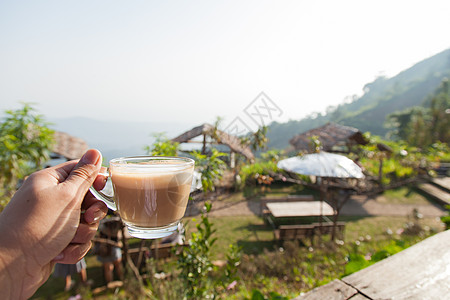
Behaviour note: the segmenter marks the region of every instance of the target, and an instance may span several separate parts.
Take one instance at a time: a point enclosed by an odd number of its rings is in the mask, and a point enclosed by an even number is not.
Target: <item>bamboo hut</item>
[[[55,131],[54,136],[55,142],[52,149],[51,159],[59,159],[72,160],[81,158],[84,153],[88,150],[88,146],[86,142],[80,138],[74,137],[68,134],[63,132]]]
[[[365,145],[369,142],[364,137],[361,131],[355,128],[333,123],[328,123],[321,127],[315,128],[293,137],[289,142],[296,151],[304,151],[308,152],[310,150],[311,138],[315,136],[319,139],[322,145],[322,150],[328,152],[349,153],[354,145]]]
[[[184,143],[202,143],[202,154],[206,153],[206,148],[207,144],[226,145],[230,150],[230,164],[232,168],[234,165],[234,154],[238,153],[244,156],[248,160],[254,162],[254,154],[248,146],[242,144],[239,138],[217,129],[211,124],[206,123],[199,126],[195,127],[172,139],[173,142]],[[203,137],[202,141],[195,141],[194,139],[198,137]]]

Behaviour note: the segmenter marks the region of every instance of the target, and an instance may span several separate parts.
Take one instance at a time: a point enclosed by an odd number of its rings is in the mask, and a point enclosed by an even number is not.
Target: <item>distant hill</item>
[[[344,125],[356,127],[363,132],[370,132],[377,135],[383,136],[388,132],[384,125],[386,116],[396,111],[401,111],[409,107],[422,105],[427,98],[436,91],[443,79],[450,76],[450,48],[442,52],[420,62],[408,69],[391,78],[380,77],[372,82],[365,85],[363,89],[364,93],[361,97],[355,99],[350,103],[341,104],[331,111],[325,114],[313,115],[297,121],[292,120],[285,123],[279,123],[275,122],[270,125],[268,130],[269,148],[285,149],[289,144],[289,140],[295,135],[330,122],[335,122]]]

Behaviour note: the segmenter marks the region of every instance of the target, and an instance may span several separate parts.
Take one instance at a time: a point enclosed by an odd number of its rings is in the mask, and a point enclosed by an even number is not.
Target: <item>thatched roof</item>
[[[88,146],[86,142],[80,138],[74,137],[66,133],[62,132],[56,131],[54,135],[55,141],[52,152],[58,156],[62,156],[68,160],[78,159],[88,150]]]
[[[316,128],[295,136],[288,142],[298,151],[305,150],[310,150],[311,137],[317,136],[321,143],[324,151],[331,152],[343,152],[341,151],[336,151],[336,146],[340,147],[345,146],[349,148],[353,145],[358,145],[356,144],[364,145],[368,143],[361,132],[358,129],[334,123],[327,123],[326,125]]]
[[[225,132],[218,130],[214,131],[214,126],[210,124],[206,123],[199,126],[195,127],[188,131],[182,134],[177,137],[172,139],[172,141],[180,143],[186,143],[196,137],[203,135],[215,138],[219,144],[222,144],[227,146],[234,152],[241,154],[251,161],[254,160],[254,156],[251,150],[248,146],[242,145],[240,140],[237,136],[230,135]]]

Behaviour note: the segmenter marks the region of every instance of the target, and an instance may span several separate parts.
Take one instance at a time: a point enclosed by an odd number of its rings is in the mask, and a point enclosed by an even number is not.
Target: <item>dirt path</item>
[[[362,196],[352,196],[341,210],[341,215],[350,216],[406,216],[411,215],[414,209],[417,209],[419,213],[426,217],[440,217],[446,215],[446,211],[441,207],[432,203],[428,204],[390,204],[382,203],[380,196],[373,198]],[[211,216],[238,216],[259,215],[260,211],[260,204],[258,200],[244,200],[237,202],[229,202],[217,200],[212,202],[213,204],[212,210],[210,213]],[[192,208],[191,206],[189,215],[193,216],[199,214],[202,206],[202,202],[198,202]]]
[[[353,215],[364,216],[368,215],[381,216],[407,216],[412,214],[414,209],[418,209],[416,210],[425,217],[440,217],[446,215],[446,211],[441,207],[432,203],[426,204],[397,204],[381,203],[385,201],[380,201],[383,196],[379,196],[375,198],[363,196],[354,196],[345,204],[341,211],[341,215]]]

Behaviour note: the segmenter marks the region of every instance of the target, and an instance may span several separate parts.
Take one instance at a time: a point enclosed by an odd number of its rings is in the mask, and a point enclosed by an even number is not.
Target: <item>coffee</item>
[[[138,238],[151,239],[166,237],[174,233],[178,228],[179,223],[185,212],[191,188],[194,166],[194,162],[191,158],[177,157],[136,156],[111,159],[109,169],[109,178],[113,188],[111,192],[98,191],[91,187],[90,192],[98,199],[102,201],[112,210],[118,212],[126,226],[130,235]]]
[[[115,196],[114,196],[120,216],[127,225],[149,228],[169,225],[181,219],[184,215],[191,187],[193,165],[184,170],[170,171],[162,169],[157,172],[150,174],[134,170],[124,169],[112,169],[111,176]]]

